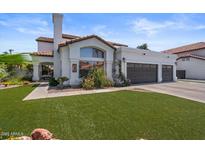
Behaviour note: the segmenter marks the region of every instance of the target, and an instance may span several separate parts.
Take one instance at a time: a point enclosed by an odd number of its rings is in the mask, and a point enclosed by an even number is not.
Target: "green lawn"
[[[30,86],[22,87],[4,90],[0,90],[0,128],[5,132],[9,131],[22,132],[26,135],[29,135],[32,130],[39,127],[48,129],[54,134],[56,138],[63,139],[142,139],[205,139],[205,104],[200,103],[167,95],[156,93],[149,93],[126,91],[88,95],[64,97],[47,99],[43,99],[32,101],[27,101],[23,102],[22,100],[27,94],[31,92],[34,88]]]

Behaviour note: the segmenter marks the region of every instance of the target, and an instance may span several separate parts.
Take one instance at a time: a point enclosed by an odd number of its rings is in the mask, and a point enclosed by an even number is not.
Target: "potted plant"
[[[64,86],[63,84],[64,82],[69,80],[70,79],[64,76],[63,76],[58,78],[59,86],[62,90]]]

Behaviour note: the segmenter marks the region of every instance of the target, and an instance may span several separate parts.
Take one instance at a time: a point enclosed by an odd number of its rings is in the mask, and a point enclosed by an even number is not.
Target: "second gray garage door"
[[[157,82],[157,65],[153,64],[149,64],[133,63],[127,63],[127,78],[130,79],[132,84],[141,83],[146,83]]]
[[[173,66],[171,65],[162,65],[162,81],[165,82],[173,81]]]

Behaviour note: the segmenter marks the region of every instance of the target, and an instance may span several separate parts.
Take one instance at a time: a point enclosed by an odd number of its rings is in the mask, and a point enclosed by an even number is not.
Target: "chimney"
[[[56,78],[60,77],[61,69],[60,55],[58,51],[58,47],[59,43],[61,43],[63,41],[62,36],[62,29],[63,15],[61,14],[55,13],[52,15],[53,21],[53,37],[54,41],[53,46],[54,52],[53,50],[54,60],[54,77]]]

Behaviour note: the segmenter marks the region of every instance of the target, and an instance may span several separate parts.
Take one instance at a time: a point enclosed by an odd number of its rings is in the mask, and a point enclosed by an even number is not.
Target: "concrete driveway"
[[[180,81],[176,81],[178,82],[164,83],[159,84],[155,84],[141,85],[137,87],[140,88],[151,91],[156,92],[163,93],[180,97],[196,101],[200,102],[205,103],[205,83],[190,82]]]
[[[28,95],[22,100],[28,100],[46,98],[69,96],[87,94],[101,93],[106,92],[110,92],[124,90],[133,90],[137,91],[142,90],[163,93],[180,97],[200,102],[205,103],[205,82],[203,83],[190,82],[178,81],[179,82],[174,82],[166,83],[141,85],[135,85],[127,87],[109,88],[105,89],[89,90],[88,91],[84,90],[70,92],[64,92],[48,93],[48,85],[44,83],[42,83]]]

